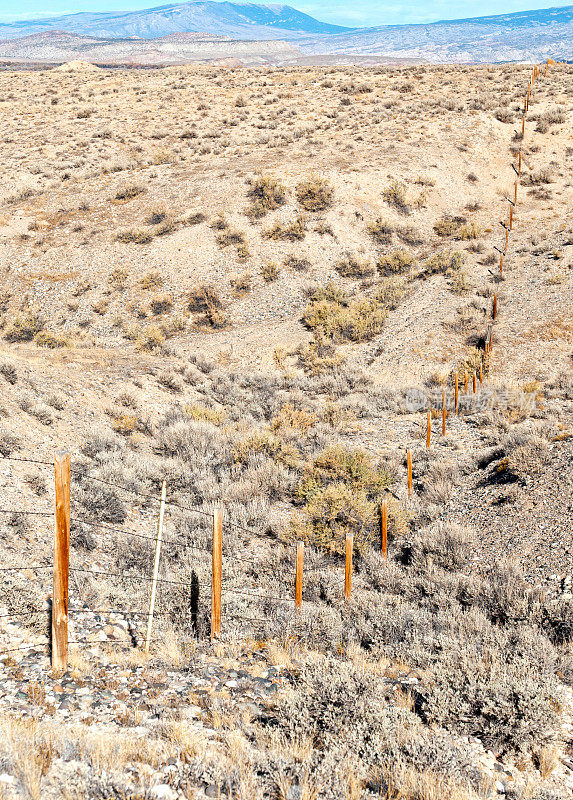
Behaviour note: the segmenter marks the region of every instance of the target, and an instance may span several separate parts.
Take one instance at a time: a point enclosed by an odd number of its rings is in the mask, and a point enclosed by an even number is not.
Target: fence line
[[[262,602],[292,604],[295,623],[303,609],[303,577],[326,568],[340,566],[340,562],[330,558],[304,568],[304,542],[297,542],[294,561],[292,598],[266,595],[223,585],[223,559],[253,563],[258,562],[241,552],[226,553],[223,549],[223,509],[217,508],[207,512],[204,508],[188,506],[167,498],[165,478],[160,496],[128,487],[91,475],[84,469],[72,467],[69,453],[57,453],[53,462],[37,459],[0,454],[5,460],[54,467],[55,473],[54,564],[44,564],[0,567],[0,572],[35,571],[53,569],[52,626],[52,666],[61,670],[67,666],[69,645],[102,644],[99,640],[70,641],[68,634],[68,617],[79,614],[136,616],[148,621],[145,649],[161,638],[151,636],[152,616],[168,616],[170,612],[154,610],[157,586],[176,586],[199,591],[199,581],[177,581],[159,576],[162,547],[178,545],[177,540],[162,538],[162,521],[165,506],[211,519],[213,523],[211,548],[187,542],[184,547],[202,551],[211,557],[211,639],[221,637],[222,594],[242,596]],[[70,482],[73,474],[82,480],[93,481],[161,504],[157,537],[136,533],[98,521],[71,516]],[[70,565],[70,523],[92,526],[103,536],[115,533],[157,543],[153,575],[94,570]],[[152,584],[149,610],[69,608],[69,573],[89,574],[98,577],[115,577],[125,580]],[[517,165],[511,164],[517,178],[514,184],[514,199],[505,198],[509,204],[509,219],[500,223],[505,231],[505,249],[495,248],[500,254],[498,279],[503,280],[504,257],[508,252],[522,171],[522,145],[517,154]],[[482,353],[479,368],[480,387],[489,372],[491,351],[494,345],[494,325],[499,313],[499,297],[495,291],[491,308],[491,321],[481,341]],[[354,536],[347,534],[344,557],[344,602],[351,603],[352,594]],[[387,559],[388,502],[385,498],[380,505],[380,549],[383,558]],[[542,72],[534,66],[524,102],[521,130],[521,143],[525,136],[527,114],[535,80]],[[226,514],[225,525],[259,537],[277,539],[273,533],[265,530],[258,531],[234,521]],[[0,619],[22,619],[50,613],[50,609],[0,614]],[[409,500],[414,494],[411,450],[407,448],[407,495]],[[453,377],[453,406],[455,414],[459,414],[460,374],[458,370]],[[22,514],[50,518],[54,512],[0,509],[0,514]],[[432,442],[432,407],[427,410],[426,447],[430,449]],[[48,644],[18,646],[2,651],[0,655],[48,646]],[[442,394],[442,418],[441,435],[446,436],[446,387]],[[478,369],[471,376],[471,392],[477,393]],[[254,617],[241,617],[247,622],[267,624],[270,620]],[[463,394],[469,394],[468,371],[463,374]],[[555,62],[548,58],[544,75]]]

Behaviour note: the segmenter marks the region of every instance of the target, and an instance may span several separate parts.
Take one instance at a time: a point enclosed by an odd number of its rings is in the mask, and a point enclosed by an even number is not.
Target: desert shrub
[[[42,315],[37,311],[30,311],[23,313],[19,313],[9,319],[5,330],[4,337],[8,342],[20,342],[31,341],[44,327],[45,321]]]
[[[301,467],[301,458],[297,449],[291,444],[267,431],[254,431],[243,438],[237,440],[233,443],[232,454],[234,461],[238,463],[246,464],[252,456],[264,454],[274,461],[287,467],[295,469]]]
[[[219,233],[216,238],[220,247],[225,248],[232,245],[245,245],[246,243],[245,237],[243,233],[234,229],[226,228]]]
[[[211,306],[206,310],[205,317],[206,322],[213,328],[218,329],[222,329],[230,325],[231,323],[230,317],[224,309]]]
[[[206,221],[207,217],[203,212],[193,212],[187,216],[182,219],[182,224],[192,226],[200,224]]]
[[[85,441],[81,447],[81,452],[90,459],[94,459],[99,458],[100,454],[104,455],[116,451],[120,451],[124,449],[125,445],[119,436],[111,430],[105,428],[101,428],[91,434]]]
[[[327,181],[319,176],[313,175],[297,184],[296,189],[296,196],[299,203],[305,211],[316,212],[323,211],[333,205],[334,191]]]
[[[226,416],[224,410],[206,407],[200,403],[187,403],[183,409],[185,415],[195,420],[202,420],[215,425],[221,425]]]
[[[553,182],[553,177],[551,172],[548,168],[544,168],[535,172],[531,172],[522,176],[522,184],[526,186],[536,186],[548,184]]]
[[[0,455],[7,457],[20,446],[20,441],[18,437],[6,429],[2,426],[0,426]]]
[[[470,564],[474,546],[474,535],[472,530],[455,523],[438,523],[438,524],[419,530],[405,548],[404,556],[408,564],[417,570],[426,571],[434,566],[449,571],[456,571],[464,569]]]
[[[173,409],[161,421],[157,432],[156,443],[158,452],[166,456],[181,459],[187,467],[215,471],[228,467],[232,462],[232,456],[230,444],[225,434],[220,431],[216,426],[200,419],[191,419],[182,409]]]
[[[363,298],[345,305],[335,302],[326,300],[312,301],[303,313],[303,321],[308,328],[336,341],[367,341],[380,333],[387,315],[387,311],[376,300]]]
[[[268,239],[279,240],[288,240],[292,241],[305,239],[306,233],[306,219],[302,216],[298,216],[293,220],[283,223],[278,222],[272,227],[263,232],[263,236]]]
[[[170,311],[173,306],[173,298],[168,293],[163,293],[154,296],[150,302],[150,309],[154,315],[160,315]]]
[[[165,341],[165,335],[161,329],[155,325],[148,325],[139,332],[137,336],[136,343],[138,349],[145,351],[152,351],[162,346]]]
[[[126,285],[129,275],[128,270],[118,267],[113,269],[108,278],[108,281],[113,288],[119,290],[124,289]]]
[[[18,377],[17,369],[13,363],[6,361],[0,362],[0,373],[11,385],[15,385],[17,383]]]
[[[312,376],[317,376],[334,372],[343,364],[344,360],[343,356],[336,352],[335,348],[330,341],[326,340],[323,336],[319,335],[309,342],[300,346],[298,350],[298,363],[305,373]]]
[[[444,459],[432,462],[424,477],[424,492],[427,498],[432,502],[442,504],[448,500],[459,477],[459,473],[456,463],[450,459]]]
[[[380,257],[377,262],[377,270],[383,275],[392,275],[401,274],[410,270],[415,262],[414,257],[407,251],[402,249],[398,249]]]
[[[41,331],[35,335],[34,340],[37,345],[52,349],[56,349],[70,346],[70,340],[67,336],[53,332]]]
[[[378,244],[390,244],[395,228],[391,223],[379,217],[375,222],[371,223],[367,226],[367,231],[371,238]]]
[[[141,287],[146,290],[147,290],[161,286],[163,283],[163,278],[161,274],[157,271],[150,271],[143,276],[140,282]]]
[[[473,221],[468,223],[460,226],[460,227],[454,237],[458,240],[474,240],[480,237],[482,232],[480,227]]]
[[[231,287],[237,292],[240,293],[251,291],[252,287],[252,276],[250,272],[246,272],[234,277],[230,280]]]
[[[152,231],[148,229],[136,228],[129,228],[117,232],[115,237],[116,241],[124,243],[146,244],[152,241],[154,237]]]
[[[115,195],[114,199],[117,201],[127,201],[133,199],[139,195],[145,193],[146,191],[145,187],[136,184],[132,184],[123,187],[119,189]]]
[[[187,302],[187,307],[190,311],[195,312],[205,311],[212,308],[215,309],[221,308],[222,304],[219,296],[216,290],[212,285],[206,284],[202,284],[195,287],[189,291]]]
[[[547,642],[529,630],[486,629],[482,631],[474,630],[474,636],[465,635],[461,641],[451,640],[432,670],[432,677],[429,685],[422,690],[421,712],[425,720],[468,735],[478,736],[486,746],[502,754],[527,750],[552,742],[558,722],[558,688],[548,662]]]
[[[250,218],[254,219],[258,219],[264,216],[270,211],[277,209],[286,203],[286,190],[278,180],[267,175],[264,175],[249,181],[248,197],[252,200],[252,204],[247,213]]]
[[[277,262],[268,262],[261,267],[261,275],[263,279],[266,283],[272,282],[278,279],[280,272]]]
[[[411,209],[407,202],[406,186],[398,181],[394,180],[383,190],[382,195],[385,201],[403,214],[411,214]]]
[[[333,446],[320,453],[305,470],[295,492],[296,501],[303,506],[302,512],[293,516],[291,523],[291,532],[299,539],[332,552],[344,552],[346,534],[353,533],[355,547],[360,552],[371,546],[376,534],[378,522],[378,504],[382,493],[392,482],[393,478],[388,470],[373,464],[369,455],[363,450],[346,450],[340,446]]]
[[[343,288],[331,281],[326,284],[321,284],[320,286],[312,285],[306,289],[306,293],[311,301],[316,302],[324,300],[341,304],[342,305],[348,305],[350,301],[350,297],[346,293]]]
[[[283,263],[286,268],[293,269],[299,272],[304,272],[308,271],[311,267],[311,263],[308,259],[292,254],[291,254],[285,258]]]
[[[163,370],[158,376],[158,383],[165,388],[177,393],[180,393],[184,387],[183,380],[179,374],[170,370]]]
[[[336,271],[343,277],[356,277],[354,278],[365,277],[374,273],[374,269],[372,263],[368,260],[360,259],[356,258],[353,254],[347,253],[335,266]]]
[[[378,288],[375,296],[378,303],[384,308],[388,310],[393,310],[398,307],[399,303],[405,296],[408,290],[407,285],[404,281],[397,278],[387,278],[382,282]]]
[[[87,477],[80,479],[79,484],[73,495],[78,506],[93,519],[114,524],[123,524],[127,516],[127,512],[124,504],[113,488],[91,480]]]
[[[509,124],[514,121],[514,115],[510,108],[500,108],[494,111],[494,117],[499,121],[503,123]]]
[[[305,433],[317,423],[318,419],[316,415],[303,409],[296,409],[292,403],[286,403],[280,410],[277,415],[272,418],[270,424],[271,432],[275,434],[279,433],[300,432]]]
[[[467,223],[467,218],[462,216],[456,216],[446,215],[434,224],[434,230],[437,235],[443,238],[456,236],[458,233],[461,227]]]
[[[427,274],[442,274],[450,277],[460,270],[464,264],[465,260],[465,254],[461,251],[456,251],[442,250],[435,254],[424,262],[424,269]]]

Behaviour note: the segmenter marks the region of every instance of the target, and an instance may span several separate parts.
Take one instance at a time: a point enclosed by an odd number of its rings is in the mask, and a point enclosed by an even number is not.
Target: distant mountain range
[[[323,23],[286,5],[267,6],[198,0],[191,2],[120,14],[75,14],[61,17],[0,25],[0,59],[15,61],[61,62],[78,58],[96,63],[169,64],[230,59],[242,64],[413,63],[489,63],[542,60],[546,58],[569,59],[573,58],[573,6],[426,24],[349,29]]]
[[[238,39],[293,39],[301,35],[342,33],[350,29],[321,22],[287,5],[274,5],[270,6],[248,3],[216,2],[212,0],[195,0],[191,2],[171,4],[144,10],[121,13],[79,13],[62,16],[4,24],[0,24],[0,39],[17,38],[53,30],[105,38],[123,38],[136,37],[152,39],[176,33],[198,32],[228,36]]]

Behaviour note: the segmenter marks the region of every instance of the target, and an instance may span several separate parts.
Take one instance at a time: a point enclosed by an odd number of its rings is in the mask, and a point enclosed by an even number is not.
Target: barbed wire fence
[[[178,502],[168,495],[169,479],[163,481],[161,493],[146,492],[92,475],[82,466],[72,466],[69,453],[58,452],[52,460],[0,454],[4,460],[54,469],[54,490],[55,510],[32,510],[0,507],[0,515],[19,515],[54,520],[53,555],[47,553],[35,563],[0,566],[0,575],[24,573],[47,581],[52,574],[51,603],[48,608],[0,613],[0,624],[18,624],[50,614],[50,629],[45,646],[50,650],[53,669],[61,670],[67,667],[70,646],[97,645],[101,640],[70,638],[70,618],[92,615],[103,619],[118,615],[126,619],[133,644],[149,651],[151,644],[162,641],[162,635],[153,635],[154,619],[176,615],[179,622],[194,636],[208,633],[213,642],[224,634],[223,600],[243,598],[265,616],[240,616],[250,630],[269,623],[270,616],[281,608],[280,625],[296,623],[301,619],[304,602],[304,578],[325,569],[342,567],[341,561],[331,556],[312,554],[310,566],[305,566],[305,547],[303,542],[296,542],[292,560],[292,581],[282,584],[283,594],[266,594],[244,583],[243,575],[238,586],[233,565],[257,565],[258,561],[249,541],[240,541],[238,535],[262,538],[266,533],[240,524],[221,508],[208,509]],[[72,476],[80,487],[91,482],[128,494],[147,504],[157,503],[157,512],[149,521],[147,533],[128,530],[124,524],[110,524],[86,513],[71,491]],[[499,311],[499,296],[494,292],[488,326],[479,343],[481,354],[480,364],[471,375],[455,373],[451,385],[442,389],[440,434],[445,437],[449,413],[459,414],[465,397],[478,394],[489,372],[491,355],[495,343],[494,330]],[[121,542],[132,541],[141,556],[143,550],[149,562],[148,568],[114,570],[85,567],[70,561],[70,533],[86,531],[92,534],[92,556],[117,552]],[[138,598],[141,608],[121,607],[91,608],[85,601],[82,608],[70,607],[70,576],[77,580],[89,576],[97,580],[108,579],[132,586],[131,594]],[[519,149],[511,166],[515,174],[513,198],[505,198],[509,205],[508,218],[499,222],[505,233],[503,247],[495,247],[499,254],[499,271],[495,279],[501,280],[515,222],[523,159],[522,151],[529,105],[536,81],[542,74],[542,68],[533,66],[523,105]],[[344,583],[336,584],[343,602],[350,602],[352,595],[354,538],[347,534],[344,551]],[[165,566],[174,563],[182,548],[194,552],[188,580],[176,580],[163,574]],[[388,504],[385,498],[380,505],[380,549],[382,558],[387,559],[388,539]],[[177,534],[165,535],[165,515],[200,534],[192,541]],[[426,449],[430,449],[437,435],[432,430],[432,417],[441,411],[430,406],[427,410]],[[412,453],[409,447],[406,452],[407,500],[413,497]],[[33,644],[0,650],[0,655],[34,649],[38,646]],[[549,68],[559,62],[548,59],[542,76],[547,76]],[[173,607],[170,611],[164,602],[166,595],[173,599]],[[226,536],[230,529],[235,536]]]

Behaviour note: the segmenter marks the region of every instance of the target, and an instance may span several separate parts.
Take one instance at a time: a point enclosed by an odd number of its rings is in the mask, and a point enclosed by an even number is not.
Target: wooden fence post
[[[483,360],[480,364],[479,378],[480,384],[481,386],[483,383]]]
[[[57,670],[65,670],[68,662],[68,613],[69,579],[70,519],[70,453],[57,452],[54,459],[55,473],[55,517],[54,540],[53,585],[52,612],[52,669]]]
[[[509,215],[509,230],[512,230],[513,226],[513,205],[510,206]]]
[[[503,272],[503,263],[504,255],[502,252],[500,255],[500,263],[499,267],[500,271],[500,276],[502,276]]]
[[[427,415],[427,424],[426,445],[427,449],[429,449],[431,445],[431,431],[432,427],[431,416],[431,409],[429,409]]]
[[[455,406],[455,410],[456,416],[459,412],[459,375],[460,374],[456,373],[455,378],[454,401]]]
[[[213,517],[212,565],[212,585],[211,608],[211,640],[219,638],[221,633],[221,595],[222,573],[222,509],[215,509]]]
[[[497,314],[498,300],[497,293],[494,293],[493,303],[492,312],[492,319],[496,320]]]
[[[380,514],[381,512],[381,547],[383,558],[387,560],[387,532],[388,510],[388,503],[386,499],[383,499],[381,505]]]
[[[145,646],[145,653],[149,653],[156,596],[157,584],[162,542],[164,513],[165,508],[167,484],[164,479],[162,487],[161,500],[159,514],[156,543],[153,577],[152,581],[150,601]]]
[[[521,148],[518,154],[518,173],[519,177],[521,175],[522,163],[522,153]]]
[[[302,610],[303,573],[304,555],[304,544],[302,541],[298,541],[296,551],[296,564],[295,587],[295,607],[299,614]]]
[[[515,206],[517,204],[518,186],[518,181],[515,181],[514,186],[514,202]]]
[[[412,466],[412,461],[411,452],[408,448],[407,453],[407,477],[408,493],[408,497],[411,498],[413,491]]]
[[[345,601],[349,602],[351,598],[352,576],[353,541],[354,537],[353,534],[349,533],[346,536],[345,565],[345,587],[344,589]]]
[[[472,392],[475,394],[477,390],[477,378],[475,370],[472,377]]]
[[[468,390],[468,375],[467,371],[464,371],[464,394],[467,394]]]

